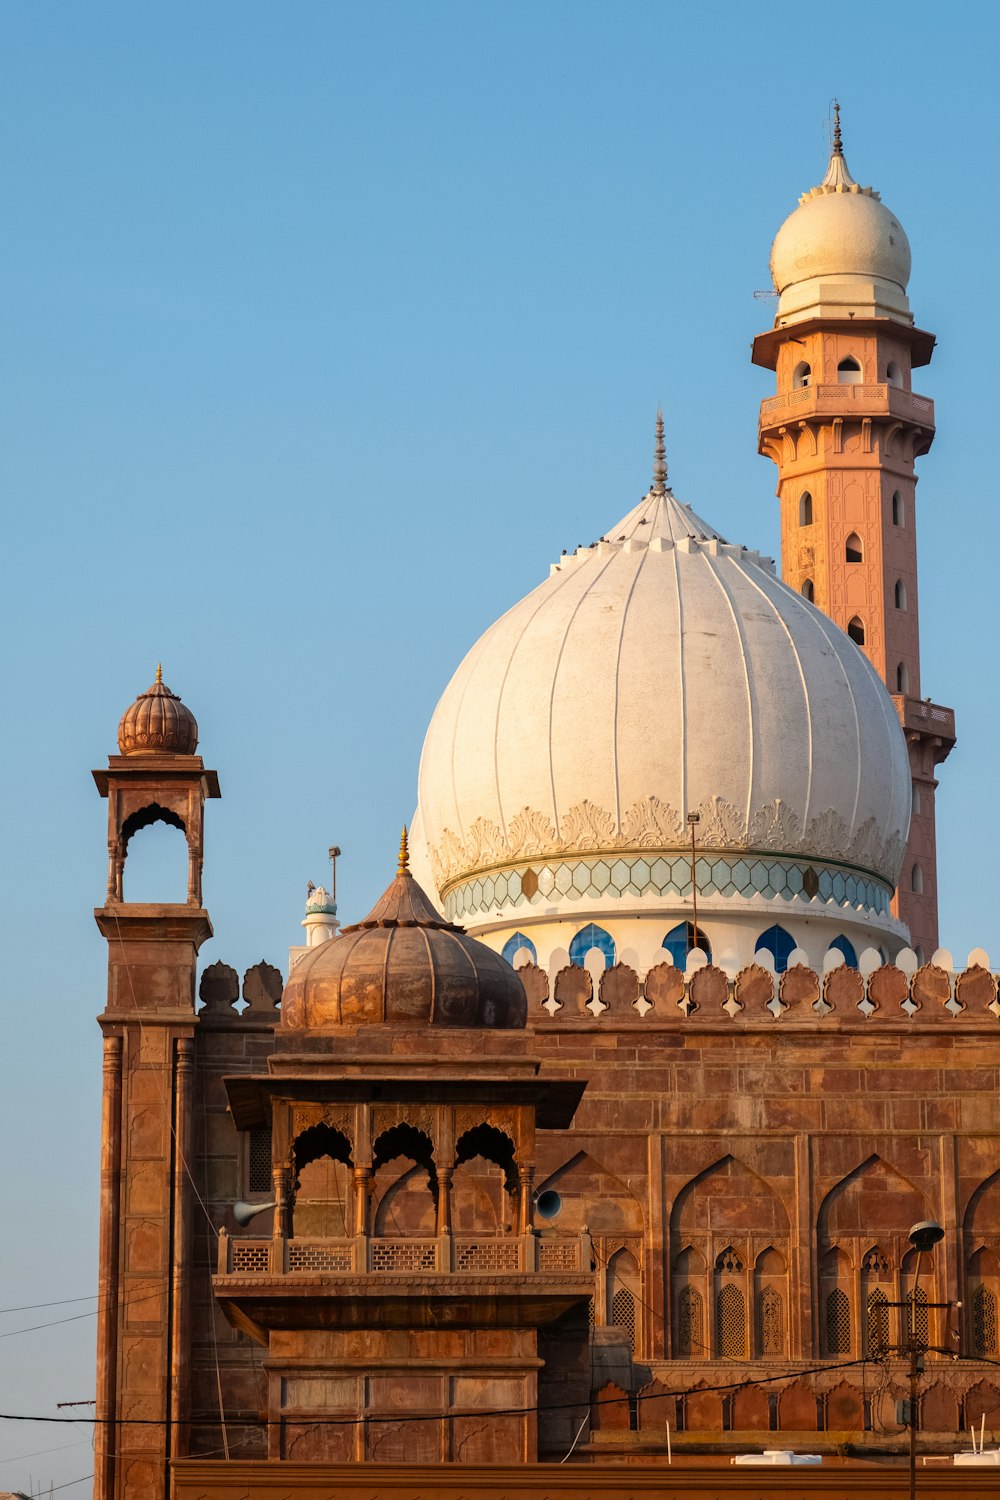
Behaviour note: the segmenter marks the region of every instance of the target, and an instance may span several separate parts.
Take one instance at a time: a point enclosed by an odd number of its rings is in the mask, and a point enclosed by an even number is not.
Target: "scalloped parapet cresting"
[[[251,1017],[256,1020],[266,1019],[275,1024],[280,1020],[280,1005],[283,988],[282,974],[276,967],[262,960],[245,971],[241,987],[238,971],[219,960],[203,970],[199,986],[199,997],[202,1003],[198,1013],[201,1020],[224,1019],[235,1022]],[[241,998],[245,1003],[242,1011],[236,1009]]]
[[[856,968],[841,962],[817,971],[802,961],[791,964],[779,977],[770,962],[755,962],[730,975],[706,960],[682,970],[667,961],[650,968],[644,978],[626,963],[611,965],[598,976],[575,964],[563,964],[551,979],[539,965],[527,963],[518,971],[536,1024],[547,1015],[562,1022],[598,1022],[606,1027],[625,1025],[700,1024],[731,1021],[767,1025],[782,1019],[838,1026],[884,1022],[920,1024],[993,1023],[1000,1021],[1000,976],[978,962],[955,974],[932,962],[915,967],[880,962],[874,967],[864,961],[873,950],[867,950]],[[806,957],[797,949],[792,958]]]

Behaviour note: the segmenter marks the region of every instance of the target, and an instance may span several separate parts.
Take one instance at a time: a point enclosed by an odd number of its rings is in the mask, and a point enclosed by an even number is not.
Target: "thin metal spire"
[[[843,156],[843,146],[840,119],[840,109],[839,100],[835,98],[833,101],[834,119],[832,153],[837,156]]]
[[[657,410],[652,491],[660,496],[665,493],[668,481],[668,473],[665,448],[663,415],[662,407]]]
[[[156,672],[156,684],[162,684],[162,664],[158,662]]]
[[[402,829],[399,854],[398,867],[398,875],[409,873],[408,833],[406,825]]]

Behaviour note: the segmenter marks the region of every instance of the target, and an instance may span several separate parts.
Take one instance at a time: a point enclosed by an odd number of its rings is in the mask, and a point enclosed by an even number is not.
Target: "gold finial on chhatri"
[[[661,406],[657,411],[656,424],[656,434],[654,456],[653,481],[652,488],[653,492],[660,495],[664,494],[667,486],[668,474],[665,448],[663,415]]]
[[[161,685],[163,680],[162,671],[162,664],[158,662],[156,670],[156,684]]]
[[[843,148],[840,118],[840,109],[839,100],[835,98],[833,101],[834,121],[833,132],[833,155],[843,156]]]
[[[409,873],[408,832],[405,824],[402,829],[399,853],[398,870],[399,875]]]

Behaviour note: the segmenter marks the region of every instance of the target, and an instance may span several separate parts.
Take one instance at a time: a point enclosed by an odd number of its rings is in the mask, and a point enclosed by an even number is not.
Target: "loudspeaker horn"
[[[535,1198],[535,1211],[539,1218],[546,1220],[551,1220],[559,1214],[562,1206],[561,1196],[555,1190],[550,1189],[540,1192]]]
[[[255,1216],[276,1206],[275,1201],[253,1204],[240,1200],[235,1203],[232,1208],[233,1216],[238,1224],[242,1227],[246,1227]]]

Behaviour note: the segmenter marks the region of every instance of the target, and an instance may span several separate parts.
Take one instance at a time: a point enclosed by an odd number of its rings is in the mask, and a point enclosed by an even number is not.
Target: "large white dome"
[[[543,910],[547,915],[617,899],[661,901],[689,878],[687,812],[698,810],[699,906],[740,895],[850,906],[866,921],[886,916],[908,829],[911,780],[904,738],[891,700],[868,660],[836,625],[776,577],[770,560],[724,541],[659,485],[601,541],[555,563],[549,577],[486,632],[463,660],[434,712],[421,757],[416,852],[450,916],[473,926]]]

